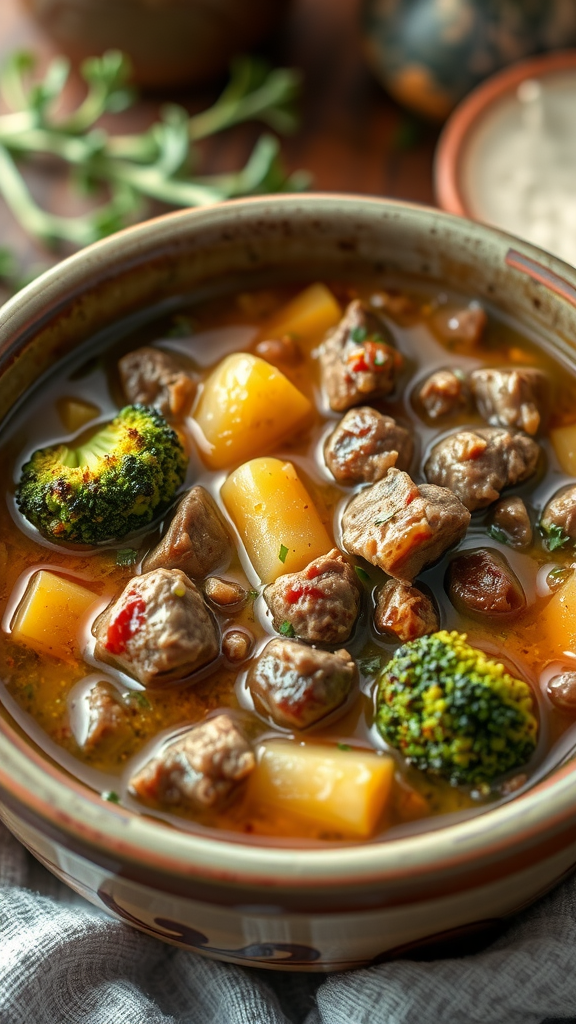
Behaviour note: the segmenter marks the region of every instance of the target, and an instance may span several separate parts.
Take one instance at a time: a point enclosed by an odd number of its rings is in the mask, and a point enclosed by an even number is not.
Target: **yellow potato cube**
[[[335,297],[324,284],[317,283],[308,287],[300,293],[268,321],[260,333],[264,336],[280,336],[286,334],[293,335],[297,340],[318,341],[328,329],[336,325],[342,316],[342,311]]]
[[[258,752],[257,765],[251,777],[249,794],[252,801],[273,806],[278,811],[282,811],[313,820],[329,830],[335,830],[353,838],[367,838],[372,834],[386,805],[391,798],[395,766],[392,757],[369,751],[345,750],[318,744],[302,744],[281,740],[271,740],[262,744]]]
[[[57,401],[57,407],[60,418],[66,430],[71,433],[75,433],[82,429],[85,425],[97,417],[100,413],[99,407],[93,404],[80,399],[64,397]]]
[[[243,464],[229,476],[221,490],[222,498],[239,532],[253,566],[264,583],[272,582],[282,574],[301,570],[312,560],[328,552],[333,544],[306,489],[300,480],[292,464],[272,457],[262,457]]]
[[[66,661],[73,661],[78,656],[80,627],[89,608],[100,600],[98,595],[77,583],[47,570],[40,570],[34,574],[17,610],[11,632],[12,638],[38,651]]]
[[[236,353],[225,358],[216,368],[205,383],[195,417],[207,443],[203,453],[206,462],[211,468],[218,469],[228,467],[272,448],[299,429],[310,415],[312,410],[311,403],[288,379],[281,371],[264,360],[247,353]]]
[[[553,595],[538,617],[537,633],[535,637],[536,642],[546,658],[553,658],[565,652],[576,654],[576,573],[573,573],[568,579]]]
[[[572,476],[576,476],[576,424],[557,428],[550,431],[550,436],[557,457],[563,471]]]

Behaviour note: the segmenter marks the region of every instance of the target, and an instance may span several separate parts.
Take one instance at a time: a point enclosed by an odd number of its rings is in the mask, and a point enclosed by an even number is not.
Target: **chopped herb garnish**
[[[114,791],[106,791],[101,794],[103,799],[107,801],[112,803],[119,804],[120,802],[120,798],[118,794]]]
[[[368,573],[361,567],[355,564],[354,570],[358,577],[362,582],[370,582],[370,577]]]
[[[134,565],[137,561],[138,555],[137,551],[130,548],[118,550],[116,556],[116,563],[118,566],[127,567]]]
[[[289,549],[282,543],[280,546],[278,558],[283,563],[285,563],[286,559]]]
[[[142,709],[151,709],[152,706],[146,695],[142,692],[136,691],[130,691],[124,695],[126,700],[132,701],[138,705]]]
[[[500,543],[504,544],[508,544],[508,537],[504,531],[499,527],[492,523],[488,528],[488,534],[495,540]]]
[[[248,591],[248,600],[253,602],[259,595],[259,591],[254,589],[252,589]]]
[[[546,536],[548,550],[553,551],[559,549],[569,542],[570,538],[558,524],[552,524],[548,527],[544,528],[544,532]]]
[[[391,520],[398,512],[400,510],[395,510],[385,516],[374,521],[374,526],[380,526],[385,524]]]
[[[369,658],[363,659],[358,662],[361,672],[365,675],[375,675],[380,671],[381,665],[381,656],[376,655]]]
[[[548,573],[547,578],[548,586],[552,589],[556,589],[568,579],[571,575],[573,570],[569,568],[556,567]]]
[[[291,623],[286,620],[280,625],[279,629],[279,633],[286,637],[291,638],[295,637],[295,632],[293,627]]]
[[[350,745],[343,743],[339,742],[337,745],[338,749],[342,751],[349,751],[352,749]]]
[[[350,333],[351,340],[358,344],[362,344],[366,339],[368,335],[367,327],[354,327]]]

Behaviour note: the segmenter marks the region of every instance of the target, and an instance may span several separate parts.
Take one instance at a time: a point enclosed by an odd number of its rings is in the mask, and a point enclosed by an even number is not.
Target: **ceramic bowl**
[[[207,956],[246,965],[291,970],[327,971],[364,965],[446,936],[463,936],[513,914],[560,880],[576,863],[576,770],[570,762],[517,799],[469,820],[414,837],[331,848],[298,849],[208,838],[175,830],[102,800],[43,756],[4,713],[0,717],[0,818],[45,866],[100,908],[152,935]],[[362,197],[330,195],[291,196],[238,201],[163,217],[117,235],[70,258],[21,292],[0,310],[0,418],[59,358],[112,323],[179,293],[207,294],[268,282],[402,271],[476,295],[536,334],[564,359],[576,362],[576,271],[545,253],[502,233],[432,209]]]

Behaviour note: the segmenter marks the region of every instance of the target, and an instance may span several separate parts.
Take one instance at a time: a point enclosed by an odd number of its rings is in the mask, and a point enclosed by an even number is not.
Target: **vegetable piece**
[[[255,802],[273,805],[275,809],[313,820],[328,830],[335,830],[350,838],[366,838],[371,835],[392,793],[394,762],[390,756],[363,750],[345,750],[340,747],[312,744],[305,745],[279,740],[271,740],[262,744],[258,752],[257,765],[250,781],[250,798]]]
[[[21,513],[52,541],[91,544],[121,538],[130,532],[146,525],[169,505],[184,477],[187,461],[183,447],[176,434],[157,410],[139,405],[125,407],[114,420],[76,449],[63,444],[37,450],[23,467],[16,497]]]
[[[35,649],[38,653],[51,655],[66,661],[74,661],[79,652],[81,623],[89,608],[99,600],[98,595],[77,583],[47,570],[40,570],[34,574],[16,613],[11,632],[12,639]]]
[[[576,572],[569,576],[566,582],[557,589],[545,607],[539,613],[537,631],[539,647],[545,652],[546,660],[550,660],[564,652],[576,654]]]
[[[207,442],[203,455],[206,462],[213,470],[229,467],[247,459],[266,448],[272,448],[299,429],[312,411],[311,403],[278,369],[260,358],[247,353],[235,353],[224,359],[206,381],[195,416]]]
[[[342,315],[342,311],[334,296],[324,284],[316,283],[308,287],[300,293],[267,322],[261,333],[265,337],[280,337],[284,335],[293,335],[297,338],[310,341],[319,340],[326,331],[338,323]]]
[[[233,472],[224,483],[221,492],[226,507],[236,525],[254,568],[264,583],[271,583],[281,574],[298,571],[331,549],[333,544],[306,490],[291,463],[270,457],[262,457],[246,463]],[[279,556],[283,547],[288,547],[284,560]]]
[[[59,416],[64,427],[69,433],[73,434],[79,431],[88,423],[97,417],[100,413],[99,407],[89,402],[74,398],[64,397],[58,400],[56,404]]]
[[[576,477],[576,424],[569,425],[550,430],[550,438],[556,455],[563,471],[570,476]]]
[[[524,764],[534,752],[538,731],[538,723],[534,713],[534,699],[529,685],[509,675],[501,664],[491,660],[481,651],[467,645],[465,633],[441,631],[402,645],[383,671],[379,681],[377,701],[377,727],[386,741],[398,749],[408,762],[420,769],[445,778],[453,785],[482,783]]]

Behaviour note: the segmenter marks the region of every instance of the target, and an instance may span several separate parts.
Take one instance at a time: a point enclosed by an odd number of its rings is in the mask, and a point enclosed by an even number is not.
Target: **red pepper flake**
[[[128,642],[144,623],[146,604],[142,598],[136,597],[122,608],[108,627],[105,648],[113,654],[118,655],[123,653]]]
[[[304,596],[313,598],[314,599],[321,599],[325,596],[322,590],[318,588],[304,585],[299,585],[288,590],[286,594],[286,598],[289,604],[296,604],[300,598]]]
[[[321,575],[321,571],[318,567],[314,565],[310,565],[307,570],[306,575],[309,580],[316,578]]]

